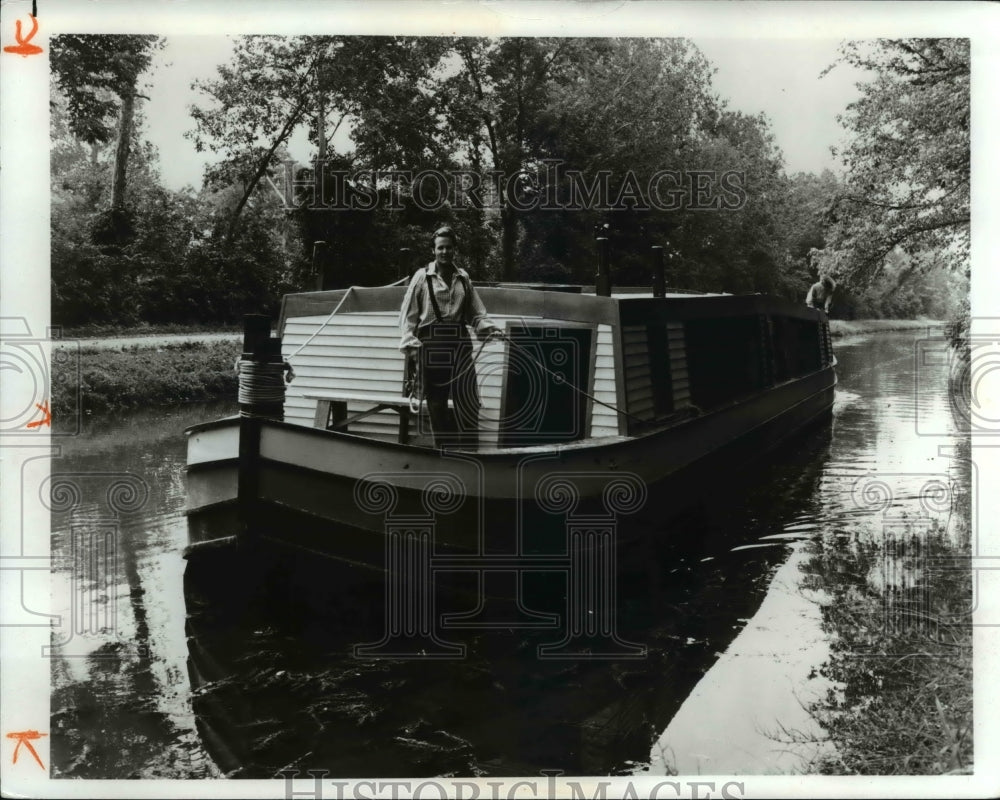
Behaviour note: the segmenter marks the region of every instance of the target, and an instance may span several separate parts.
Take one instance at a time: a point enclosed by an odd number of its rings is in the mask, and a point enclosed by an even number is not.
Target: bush
[[[74,402],[79,395],[84,414],[107,412],[142,406],[158,406],[236,397],[237,385],[234,364],[242,349],[239,341],[209,342],[192,342],[173,344],[157,348],[135,346],[122,350],[100,349],[84,349],[81,353],[78,383],[75,364],[54,362],[52,411],[54,415],[75,413]]]

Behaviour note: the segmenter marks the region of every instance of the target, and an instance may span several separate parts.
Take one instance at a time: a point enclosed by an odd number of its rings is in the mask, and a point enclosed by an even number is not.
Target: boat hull
[[[613,526],[618,542],[627,541],[630,529],[646,529],[694,499],[724,487],[723,480],[797,432],[830,415],[836,378],[831,367],[705,414],[641,436],[597,440],[560,447],[523,448],[473,453],[449,453],[272,421],[221,420],[189,429],[188,483],[190,544],[195,550],[209,542],[249,534],[350,562],[380,568],[386,565],[385,535],[403,524],[430,532],[433,552],[443,557],[541,557],[565,555],[571,528],[589,520],[601,527]],[[259,425],[259,453],[249,461],[240,457],[240,436],[247,436],[248,425]]]

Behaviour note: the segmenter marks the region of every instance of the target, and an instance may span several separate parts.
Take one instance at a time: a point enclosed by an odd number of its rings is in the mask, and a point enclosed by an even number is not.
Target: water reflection
[[[941,632],[969,622],[953,609],[971,609],[969,575],[960,558],[969,554],[969,467],[966,442],[951,416],[947,392],[947,361],[929,365],[916,359],[913,336],[881,336],[842,342],[837,349],[840,374],[832,443],[814,493],[802,508],[802,519],[761,538],[788,543],[792,553],[771,584],[765,605],[692,693],[653,746],[648,771],[697,773],[892,772],[946,771],[957,763],[920,757],[917,747],[885,747],[886,752],[905,754],[897,765],[839,754],[828,739],[828,731],[866,743],[870,754],[881,750],[870,719],[859,709],[887,697],[895,663],[917,655],[928,656]],[[932,655],[955,678],[957,703],[971,703],[971,682],[966,653],[955,650]],[[778,616],[765,612],[772,597],[781,603]],[[935,723],[915,719],[912,731],[927,730]],[[945,555],[951,559],[948,570],[930,568]],[[885,737],[897,735],[890,725],[881,724]],[[931,720],[937,715],[932,708],[920,711]],[[766,656],[766,670],[760,671],[761,656]]]
[[[50,505],[52,510],[53,611],[62,620],[52,634],[52,773],[54,777],[210,777],[220,774],[196,734],[184,661],[187,651],[183,624],[185,612],[181,590],[184,563],[180,553],[186,543],[183,428],[210,413],[228,414],[229,404],[185,410],[140,412],[121,419],[88,420],[79,436],[59,439],[60,451],[51,461]]]
[[[944,368],[915,376],[913,335],[883,335],[839,344],[840,376],[833,426],[809,434],[656,534],[672,546],[637,554],[622,565],[619,634],[648,648],[645,660],[594,663],[538,660],[535,647],[552,639],[549,631],[448,632],[469,649],[461,661],[390,661],[353,658],[352,645],[381,638],[383,586],[349,570],[273,558],[265,571],[221,553],[185,577],[184,426],[231,412],[229,406],[92,421],[80,437],[65,440],[52,471],[80,476],[80,499],[52,515],[55,612],[81,624],[56,631],[53,664],[52,735],[53,775],[64,777],[270,777],[283,768],[328,769],[331,776],[512,775],[558,769],[577,774],[701,769],[687,754],[698,746],[697,725],[719,744],[711,762],[718,772],[796,771],[809,756],[771,763],[771,751],[789,745],[774,738],[772,720],[789,721],[788,697],[808,697],[810,682],[836,684],[843,674],[820,675],[839,631],[822,598],[843,600],[897,586],[904,608],[922,575],[904,553],[895,561],[872,549],[867,565],[858,560],[870,544],[883,541],[887,520],[926,513],[928,475],[968,487],[968,467],[938,451],[953,440]],[[149,490],[139,508],[115,508],[108,502],[109,475],[134,474]],[[78,559],[81,541],[97,542],[112,530],[118,559],[110,569]],[[212,592],[220,574],[241,576],[245,592]],[[916,417],[944,433],[934,437],[917,435]],[[761,709],[772,716],[755,725],[736,720]],[[747,702],[767,695],[763,685],[778,686],[766,707]],[[319,602],[324,613],[305,613]]]

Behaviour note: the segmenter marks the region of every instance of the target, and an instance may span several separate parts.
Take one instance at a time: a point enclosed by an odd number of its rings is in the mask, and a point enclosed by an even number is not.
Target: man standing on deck
[[[806,301],[807,306],[814,308],[818,308],[822,305],[824,312],[828,314],[832,301],[833,293],[837,283],[828,275],[826,275],[819,281],[812,285],[807,294]]]
[[[401,349],[409,359],[415,360],[422,377],[422,386],[427,403],[435,447],[455,447],[474,450],[478,445],[478,429],[480,400],[467,326],[471,326],[480,340],[503,336],[500,329],[488,318],[484,306],[473,286],[467,272],[453,264],[458,240],[450,227],[442,227],[435,231],[432,238],[434,261],[413,275],[403,301],[400,313]],[[449,396],[454,406],[454,417],[448,411]]]

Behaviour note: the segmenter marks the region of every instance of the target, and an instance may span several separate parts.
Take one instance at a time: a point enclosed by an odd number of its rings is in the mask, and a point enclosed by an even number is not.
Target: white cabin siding
[[[401,395],[404,361],[399,349],[398,313],[388,311],[295,317],[287,319],[282,339],[282,353],[294,368],[295,378],[286,390],[285,421],[313,427],[317,402],[305,396],[313,392],[342,390],[364,396]],[[497,446],[499,436],[506,344],[490,343],[484,348],[475,365],[483,407],[480,412],[480,442],[482,446]],[[615,405],[617,400],[612,327],[600,324],[597,331],[594,382],[587,390],[603,402]],[[399,418],[395,411],[385,410],[352,424],[349,431],[384,441],[397,441]],[[617,413],[598,403],[592,403],[591,436],[614,436],[619,434]],[[430,441],[418,435],[421,429],[428,430],[425,416],[411,425],[411,441],[424,444]],[[490,315],[500,327],[508,320],[521,321],[525,318]],[[348,415],[366,410],[364,403],[349,403]],[[480,345],[474,341],[474,354]]]
[[[612,406],[617,406],[615,359],[612,327],[606,324],[598,325],[597,335],[595,372],[592,393],[597,399]],[[618,414],[610,408],[597,402],[591,404],[592,410],[590,435],[594,437],[615,436],[619,434]]]

